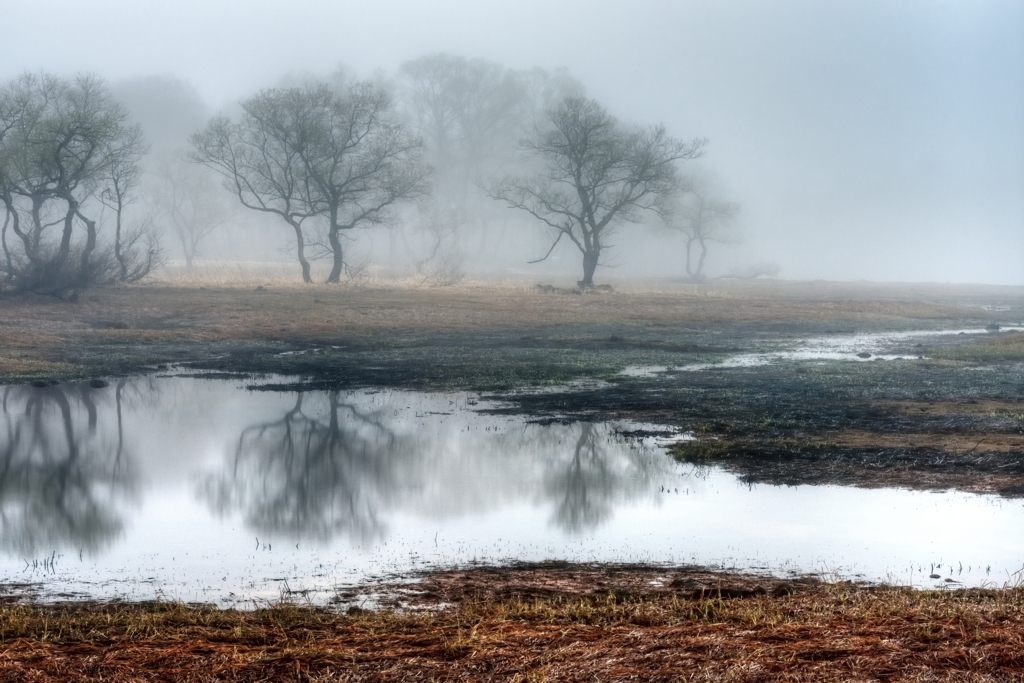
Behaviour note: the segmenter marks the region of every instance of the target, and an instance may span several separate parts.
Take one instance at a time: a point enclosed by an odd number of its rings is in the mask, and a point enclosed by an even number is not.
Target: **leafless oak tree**
[[[580,97],[567,97],[548,113],[549,124],[537,128],[533,135],[522,143],[522,147],[539,165],[539,170],[533,175],[508,176],[490,188],[490,196],[535,217],[554,231],[554,239],[547,254],[533,262],[545,260],[564,236],[581,251],[583,259],[583,279],[578,282],[581,288],[592,287],[594,274],[603,253],[609,246],[608,239],[618,225],[638,221],[645,212],[657,210],[661,199],[675,190],[680,181],[676,163],[701,156],[707,140],[699,139],[685,142],[669,137],[661,126],[626,129],[595,101]]]
[[[516,154],[518,143],[552,104],[571,94],[582,94],[582,86],[563,71],[552,73],[539,68],[528,71],[517,71],[493,62],[438,53],[429,55],[405,63],[399,68],[396,93],[400,108],[424,143],[425,157],[434,168],[435,174],[431,205],[420,216],[417,227],[430,257],[417,263],[417,272],[457,273],[461,270],[457,265],[472,233],[479,238],[477,249],[481,254],[500,243],[500,220],[495,220],[496,205],[482,189],[489,178],[510,172],[517,162]],[[445,231],[439,232],[438,216],[459,215],[459,221],[444,220]],[[434,281],[448,280],[447,275]],[[438,244],[441,235],[445,244]]]
[[[430,160],[440,174],[453,176],[452,181],[476,181],[495,158],[511,155],[529,114],[527,83],[518,73],[486,60],[472,60],[445,54],[432,54],[403,64],[399,73],[404,88],[403,97],[415,123],[416,131],[425,141]]]

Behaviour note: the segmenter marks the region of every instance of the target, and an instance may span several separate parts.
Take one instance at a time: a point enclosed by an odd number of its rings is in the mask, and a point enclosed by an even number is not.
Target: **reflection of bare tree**
[[[366,542],[384,536],[387,515],[401,513],[434,518],[478,514],[528,499],[553,508],[552,523],[571,534],[588,531],[608,520],[617,506],[652,495],[672,464],[663,454],[653,454],[619,439],[610,425],[583,423],[564,425],[510,424],[494,417],[450,410],[456,400],[446,395],[314,392],[299,394],[281,418],[253,425],[243,431],[223,468],[201,481],[201,495],[219,515],[239,514],[260,537],[272,534],[326,540],[342,535]]]
[[[382,411],[364,411],[340,401],[338,392],[328,392],[325,418],[310,417],[304,410],[305,394],[300,393],[293,408],[279,420],[249,427],[240,436],[230,470],[203,482],[203,494],[220,513],[242,510],[248,524],[257,531],[283,533],[293,537],[330,538],[340,533],[368,541],[384,533],[379,510],[395,497],[404,477],[400,439],[385,425]]]
[[[605,454],[599,446],[592,423],[584,423],[575,445],[572,459],[564,470],[552,470],[547,482],[546,490],[554,497],[560,496],[561,500],[553,516],[554,522],[571,533],[598,526],[610,514],[608,503],[609,494],[614,489],[615,481],[611,476]]]
[[[561,459],[550,464],[545,473],[544,490],[547,496],[558,504],[552,517],[552,522],[569,533],[578,533],[595,528],[612,516],[616,504],[650,493],[653,488],[653,477],[664,472],[663,467],[656,467],[649,454],[626,447],[611,436],[609,429],[590,423],[580,423],[571,428],[580,430],[571,457],[567,462]]]
[[[0,434],[0,548],[29,555],[69,546],[92,551],[102,547],[120,533],[123,525],[115,506],[117,499],[131,493],[135,484],[124,448],[119,408],[117,412],[117,437],[112,437],[100,424],[98,403],[108,399],[110,392],[92,389],[86,384],[71,384],[47,387],[6,387],[3,391],[3,423]],[[123,386],[118,385],[115,401],[120,408]]]

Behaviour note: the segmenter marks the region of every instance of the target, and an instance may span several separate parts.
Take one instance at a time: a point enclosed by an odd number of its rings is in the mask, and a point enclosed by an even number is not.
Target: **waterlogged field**
[[[583,295],[510,285],[474,285],[440,291],[402,286],[359,288],[296,287],[271,280],[257,289],[210,282],[95,291],[77,304],[17,298],[1,310],[3,393],[0,565],[6,591],[35,597],[166,598],[234,604],[296,595],[324,604],[358,584],[427,567],[548,560],[704,566],[788,576],[810,574],[921,586],[998,586],[1019,580],[1024,486],[1024,299],[1017,290],[773,284],[687,286]]]
[[[76,680],[558,679],[771,680],[1017,680],[1024,664],[1024,588],[1020,588],[1024,546],[1024,293],[1020,289],[775,283],[638,286],[597,294],[489,282],[439,289],[392,283],[306,288],[256,273],[257,279],[200,279],[88,292],[75,303],[27,297],[2,301],[0,320],[0,677]]]

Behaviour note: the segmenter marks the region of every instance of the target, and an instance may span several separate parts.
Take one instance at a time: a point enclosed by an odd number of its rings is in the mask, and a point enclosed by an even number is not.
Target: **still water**
[[[780,574],[809,572],[918,585],[998,585],[1015,580],[1024,560],[1024,502],[990,496],[822,486],[748,485],[721,470],[676,464],[665,452],[666,439],[629,433],[652,426],[623,423],[544,424],[485,412],[502,404],[467,393],[431,393],[388,390],[288,393],[247,390],[245,382],[166,375],[124,379],[94,390],[86,383],[0,387],[0,590],[18,590],[42,597],[151,598],[242,604],[299,595],[322,604],[341,587],[417,568],[515,560],[564,560],[696,564]]]

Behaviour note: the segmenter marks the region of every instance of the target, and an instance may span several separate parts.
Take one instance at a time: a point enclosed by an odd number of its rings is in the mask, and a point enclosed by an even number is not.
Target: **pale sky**
[[[236,101],[296,70],[326,73],[341,62],[367,77],[379,69],[391,74],[403,61],[436,51],[493,60],[511,67],[567,67],[613,114],[633,123],[664,123],[675,136],[710,138],[706,164],[732,198],[741,203],[745,240],[737,252],[748,261],[775,261],[786,278],[914,280],[1024,284],[1024,2],[862,1],[720,2],[517,0],[242,1],[0,0],[0,77],[6,80],[26,70],[71,74],[92,70],[112,80],[171,72],[193,83],[214,109]]]

